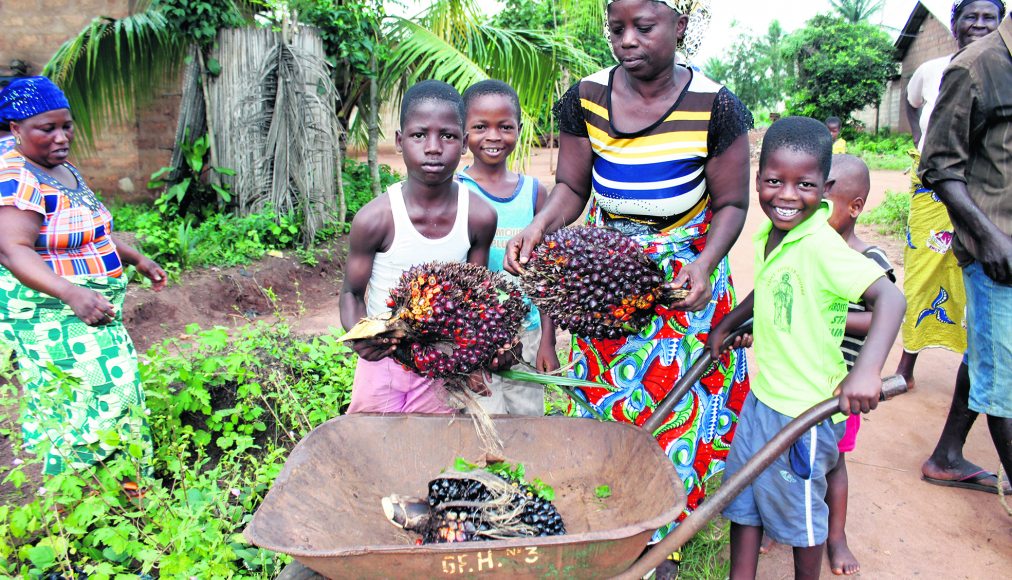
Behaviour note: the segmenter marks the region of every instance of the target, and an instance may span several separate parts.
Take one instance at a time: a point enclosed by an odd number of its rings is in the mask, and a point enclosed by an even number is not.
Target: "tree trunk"
[[[198,47],[196,51],[198,59],[198,64],[201,88],[204,97],[206,121],[206,132],[208,139],[208,146],[209,162],[211,167],[218,167],[216,140],[212,121],[211,117],[212,113],[212,108],[207,85],[209,77],[206,66],[202,50]],[[208,171],[208,181],[213,184],[220,185],[217,172],[213,171]],[[192,137],[196,140],[196,135]]]
[[[371,176],[373,197],[378,197],[382,192],[382,186],[380,178],[378,155],[379,124],[377,78],[378,70],[375,52],[373,52],[370,58],[371,75],[369,81],[368,134],[368,162]]]
[[[348,125],[339,119],[340,129],[336,151],[335,184],[338,207],[337,222],[343,225],[346,221],[347,217],[347,204],[343,180],[343,166],[345,155],[346,138]],[[338,101],[338,105],[344,105],[341,102],[341,93],[336,90],[337,85],[336,68],[332,68],[332,81],[335,87],[335,95]],[[335,106],[335,111],[340,111],[343,106]]]

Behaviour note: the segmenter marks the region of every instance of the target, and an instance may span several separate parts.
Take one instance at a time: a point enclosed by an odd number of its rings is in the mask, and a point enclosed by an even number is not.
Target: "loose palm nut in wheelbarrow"
[[[533,251],[520,276],[522,287],[536,305],[543,310],[562,328],[578,335],[596,338],[615,338],[640,332],[649,323],[657,308],[670,306],[688,296],[688,290],[666,286],[663,273],[655,262],[648,257],[637,242],[611,228],[577,226],[562,229],[546,237]]]
[[[423,543],[450,543],[528,537],[561,535],[566,533],[564,522],[553,503],[540,495],[535,487],[520,480],[512,480],[481,470],[465,472],[447,471],[429,482],[425,500],[415,500],[394,495],[383,498],[384,511],[393,524],[421,533]],[[417,516],[423,511],[427,513],[423,516]]]
[[[467,263],[432,262],[413,267],[403,274],[398,285],[391,290],[387,303],[392,311],[391,317],[381,321],[366,319],[347,333],[354,338],[363,338],[396,329],[405,333],[392,357],[413,372],[430,378],[455,379],[489,367],[498,352],[513,345],[522,322],[528,310],[519,287],[500,273],[493,273],[483,267]]]

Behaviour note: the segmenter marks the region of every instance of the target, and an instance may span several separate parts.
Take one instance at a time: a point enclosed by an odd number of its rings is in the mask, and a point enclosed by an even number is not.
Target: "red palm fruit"
[[[650,321],[657,305],[669,305],[685,297],[687,290],[673,288],[665,284],[664,276],[658,265],[646,255],[636,241],[611,228],[577,226],[562,229],[546,237],[534,250],[520,277],[522,287],[533,303],[549,315],[558,326],[577,335],[594,338],[615,338],[640,332]]]
[[[467,263],[430,262],[412,268],[403,274],[399,283],[390,293],[394,324],[404,328],[407,334],[393,354],[394,358],[410,370],[427,377],[448,379],[460,377],[488,367],[500,348],[511,346],[527,313],[519,288],[500,273],[493,273],[483,267]],[[484,319],[480,313],[490,313]]]

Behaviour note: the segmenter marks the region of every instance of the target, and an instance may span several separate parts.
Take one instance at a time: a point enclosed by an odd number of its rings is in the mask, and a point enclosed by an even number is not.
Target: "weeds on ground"
[[[906,231],[911,200],[910,193],[903,192],[887,191],[883,202],[878,206],[862,214],[858,219],[858,223],[876,225],[878,233],[898,238],[904,238]]]
[[[367,203],[373,199],[371,184],[371,178],[368,163],[348,158],[345,158],[342,173],[342,178],[348,214],[347,218],[349,222],[359,210]],[[387,165],[380,165],[380,174],[381,190],[385,191],[388,187],[402,178]]]
[[[100,467],[45,478],[42,487],[32,490],[27,470],[35,458],[0,467],[4,485],[21,490],[26,504],[0,506],[0,575],[33,578],[55,573],[70,577],[85,572],[91,580],[130,577],[273,578],[290,558],[248,545],[240,534],[281,469],[290,449],[315,426],[342,413],[348,405],[356,358],[334,335],[303,337],[292,335],[286,325],[257,323],[233,338],[222,328],[202,329],[192,324],[185,337],[168,340],[152,349],[139,369],[149,408],[147,419],[155,445],[154,477],[138,478],[137,453],[121,453]],[[130,500],[121,492],[120,481],[134,480],[147,490],[142,500]],[[17,449],[20,437],[16,417],[5,417],[2,423]],[[16,408],[17,388],[7,385],[0,402]],[[102,434],[118,442],[118,433]]]
[[[905,133],[892,133],[886,129],[877,133],[854,133],[847,135],[848,143],[847,148],[849,153],[861,157],[872,170],[906,170],[911,168],[911,162],[910,151],[915,148],[910,135]]]
[[[681,577],[699,580],[723,580],[729,577],[730,569],[729,549],[730,535],[730,523],[720,516],[712,520],[687,543],[681,550],[682,558],[680,568]],[[708,498],[720,488],[722,478],[718,476],[710,479],[706,484]]]
[[[116,230],[132,232],[136,235],[138,249],[161,265],[171,277],[176,278],[185,270],[201,266],[216,266],[225,267],[249,263],[264,256],[267,252],[295,247],[300,237],[299,220],[293,215],[277,217],[272,211],[240,217],[216,212],[198,220],[191,216],[170,218],[151,206],[125,205],[112,208]]]

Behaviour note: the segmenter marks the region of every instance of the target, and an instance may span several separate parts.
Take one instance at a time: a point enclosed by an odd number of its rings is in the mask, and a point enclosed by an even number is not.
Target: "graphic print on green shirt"
[[[780,329],[785,332],[790,332],[793,303],[794,290],[791,282],[791,271],[784,271],[780,276],[780,281],[773,293],[774,303],[774,323]]]

